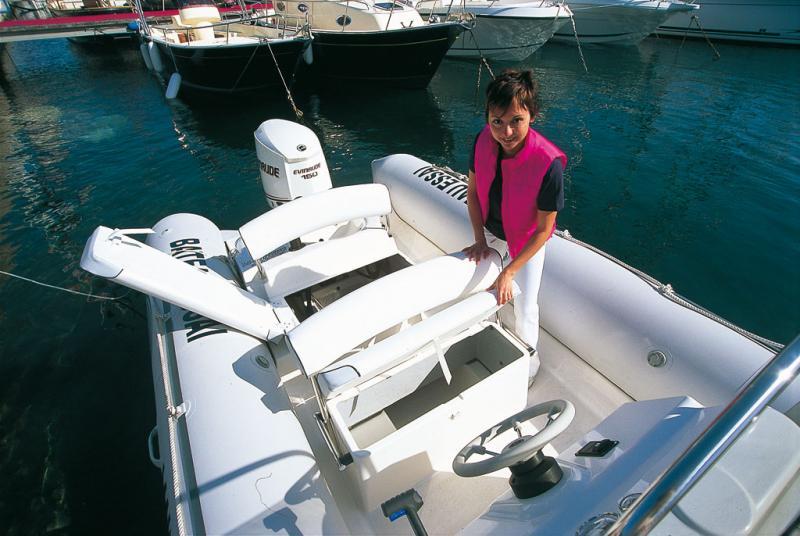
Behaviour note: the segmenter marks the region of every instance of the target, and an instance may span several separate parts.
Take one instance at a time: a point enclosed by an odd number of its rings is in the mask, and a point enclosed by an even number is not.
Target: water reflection
[[[722,58],[715,62],[705,44],[670,42],[647,40],[637,48],[585,48],[589,72],[585,74],[573,47],[547,45],[522,64],[534,68],[540,81],[544,108],[538,128],[568,153],[567,206],[559,221],[574,233],[674,285],[688,297],[762,334],[785,342],[798,326],[796,270],[798,219],[785,216],[800,211],[799,103],[791,94],[800,82],[796,51],[720,47]],[[138,50],[89,51],[57,41],[8,45],[15,63],[3,59],[0,103],[0,267],[61,286],[104,293],[125,292],[117,286],[91,279],[76,266],[85,239],[97,224],[131,227],[149,224],[172,212],[202,213],[223,228],[234,228],[265,210],[258,174],[253,132],[264,119],[294,117],[283,95],[164,100],[164,85],[142,67]],[[142,311],[142,301],[107,306],[0,277],[0,445],[0,526],[19,533],[63,532],[98,533],[113,525],[133,534],[156,534],[166,528],[159,472],[148,466],[144,440],[153,422],[153,402],[144,323],[134,310]],[[405,151],[464,171],[469,146],[484,122],[482,107],[487,75],[477,84],[477,63],[445,60],[427,91],[293,91],[308,126],[320,137],[337,185],[368,181],[370,159]],[[121,484],[113,495],[106,492],[109,480]]]
[[[152,403],[148,370],[132,360],[119,361],[120,348],[131,348],[144,356],[142,320],[116,302],[102,308],[77,297],[0,275],[0,441],[4,453],[0,460],[0,525],[11,534],[39,534],[47,532],[91,533],[124,519],[131,532],[153,533],[153,524],[165,526],[160,508],[142,519],[121,513],[128,506],[109,504],[104,509],[101,494],[114,475],[134,486],[143,465],[128,451],[141,449],[143,412],[151,419]],[[92,278],[77,266],[87,232],[86,217],[94,218],[96,206],[90,206],[105,165],[96,163],[93,156],[115,150],[120,134],[130,129],[125,114],[102,111],[102,88],[95,84],[97,73],[75,81],[68,66],[76,64],[64,41],[9,46],[14,62],[4,60],[0,80],[0,264],[0,269],[75,290],[92,291]],[[142,476],[151,482],[155,505],[160,503],[157,473]],[[117,286],[104,283],[97,293],[126,292]],[[138,400],[135,405],[107,403],[117,396]],[[99,106],[84,106],[82,98],[92,98]],[[123,431],[114,430],[113,422],[128,423]],[[107,77],[116,60],[103,63]],[[114,381],[121,374],[125,382]],[[110,409],[102,416],[104,404]]]
[[[294,100],[304,115],[299,122],[310,128],[319,139],[336,185],[370,181],[368,165],[357,168],[348,165],[357,152],[359,161],[366,162],[395,152],[415,152],[423,157],[444,154],[452,144],[452,131],[442,119],[443,113],[434,96],[429,91],[383,90],[364,94],[342,90],[319,93],[293,92]],[[256,166],[253,133],[264,120],[275,118],[297,121],[286,101],[267,101],[256,96],[237,97],[237,106],[221,105],[219,98],[226,101],[226,97],[200,99],[196,97],[190,101],[173,105],[173,114],[176,136],[182,147],[201,159],[213,159],[217,148],[223,147],[241,154],[246,159],[250,153],[255,170]]]

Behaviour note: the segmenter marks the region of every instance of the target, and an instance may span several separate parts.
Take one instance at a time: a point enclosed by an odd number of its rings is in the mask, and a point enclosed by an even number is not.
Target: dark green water
[[[77,265],[85,240],[97,225],[143,228],[174,212],[197,212],[226,228],[236,228],[265,209],[258,177],[252,132],[265,118],[293,116],[281,95],[248,99],[221,97],[205,102],[165,101],[163,86],[144,69],[136,48],[92,50],[61,41],[9,45],[0,60],[0,269],[72,289],[125,297],[113,303],[95,301],[0,276],[0,534],[161,534],[167,529],[160,475],[148,462],[145,439],[155,420],[142,297],[84,274]],[[722,45],[718,62],[704,43],[649,39],[637,48],[587,48],[585,53],[590,72],[584,74],[574,48],[549,44],[524,63],[536,69],[543,91],[543,114],[536,127],[565,150],[570,159],[566,176],[567,206],[559,218],[560,227],[668,283],[682,294],[743,327],[784,343],[800,330],[800,50]],[[296,93],[296,100],[323,144],[336,185],[370,181],[369,161],[390,153],[405,152],[464,171],[470,142],[483,123],[475,105],[477,66],[472,63],[446,61],[427,91],[402,92],[361,89],[320,94]]]

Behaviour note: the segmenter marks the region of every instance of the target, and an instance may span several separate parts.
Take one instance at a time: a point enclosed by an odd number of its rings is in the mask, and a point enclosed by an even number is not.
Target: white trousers
[[[515,330],[518,336],[533,349],[537,349],[539,334],[539,313],[538,298],[545,257],[546,243],[516,274],[514,280],[520,288],[520,293],[514,298]],[[486,231],[487,244],[501,253],[504,266],[509,263],[510,259],[506,242]]]

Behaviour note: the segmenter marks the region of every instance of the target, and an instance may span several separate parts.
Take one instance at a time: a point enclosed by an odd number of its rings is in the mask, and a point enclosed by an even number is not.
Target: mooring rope
[[[478,108],[478,99],[480,92],[480,87],[483,67],[485,67],[490,76],[494,79],[495,75],[490,66],[479,45],[477,40],[474,35],[473,31],[474,25],[471,27],[465,27],[470,34],[475,44],[475,46],[479,54],[478,71],[476,83],[475,102],[476,111]]]
[[[301,120],[303,116],[303,112],[298,108],[294,101],[290,90],[285,80],[281,71],[275,55],[268,40],[266,44],[274,62],[280,78],[285,90],[287,95],[287,99],[293,110],[298,120]]]
[[[478,72],[477,76],[475,97],[474,101],[475,103],[476,113],[480,113],[478,105],[478,100],[480,92],[480,87],[483,67],[485,66],[492,79],[496,78],[488,63],[484,56],[481,53],[480,59],[478,63]]]
[[[693,22],[697,24],[698,29],[700,30],[707,43],[713,51],[715,56],[715,60],[721,58],[720,54],[711,41],[705,31],[702,27],[700,23],[699,17],[696,15],[691,15],[689,23],[685,31],[684,32],[682,41],[680,46],[678,50],[681,50],[686,40],[689,31]]]
[[[127,296],[131,292],[129,291],[122,295],[116,297],[91,294],[49,284],[38,281],[25,277],[4,271],[0,270],[0,274],[26,281],[34,284],[53,289],[63,291],[69,293],[99,300],[107,300],[112,301],[121,299]]]
[[[582,50],[576,27],[574,20],[574,16],[571,10],[569,16],[571,23],[579,54],[580,59],[586,73],[588,73],[588,69]]]
[[[235,91],[238,85],[251,63],[261,45],[261,39],[258,43],[254,48],[247,62],[237,78],[232,88],[231,87],[231,92]],[[227,32],[230,33],[229,27]]]

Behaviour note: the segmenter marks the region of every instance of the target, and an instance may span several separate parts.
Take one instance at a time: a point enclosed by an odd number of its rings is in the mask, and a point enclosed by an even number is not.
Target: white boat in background
[[[126,0],[47,0],[47,7],[50,13],[55,17],[85,16],[124,13],[130,13],[134,11],[133,5]]]
[[[415,8],[402,2],[391,0],[281,0],[274,3],[276,13],[308,26],[313,37],[312,45],[313,55],[311,70],[322,86],[332,87],[346,85],[361,87],[368,86],[399,87],[413,89],[427,87],[449,48],[464,29],[460,20],[425,23]]]
[[[475,27],[461,34],[448,52],[449,57],[484,57],[496,60],[520,61],[528,57],[552,37],[554,33],[568,21],[571,13],[565,3],[550,0],[531,2],[508,0],[422,0],[415,5],[421,15],[429,20],[442,19],[458,14],[467,13],[475,18]]]
[[[406,515],[416,534],[599,534],[610,528],[612,534],[779,534],[797,523],[800,483],[800,338],[776,356],[775,344],[751,335],[676,295],[671,289],[562,232],[549,240],[542,285],[540,347],[534,353],[515,337],[511,304],[498,308],[495,295],[485,290],[502,268],[502,249],[476,264],[455,252],[472,242],[463,177],[409,155],[393,155],[373,162],[371,184],[333,188],[319,141],[309,129],[282,120],[264,122],[255,133],[263,186],[272,210],[229,232],[198,215],[169,215],[150,229],[97,228],[87,243],[80,265],[86,270],[146,293],[157,416],[149,441],[151,461],[164,472],[171,534],[398,534]],[[148,233],[146,244],[131,237]],[[546,423],[527,422],[546,414]]]
[[[568,4],[573,13],[575,28],[569,25],[560,28],[553,37],[553,41],[576,43],[575,32],[578,36],[578,41],[583,44],[636,44],[652,33],[669,18],[678,13],[690,13],[698,9],[697,5],[678,0],[569,0]]]
[[[172,16],[169,24],[149,25],[139,4],[137,8],[140,16],[142,57],[149,68],[169,76],[168,96],[175,97],[181,87],[199,91],[228,93],[247,92],[268,89],[282,95],[284,82],[291,79],[304,53],[310,46],[310,37],[301,26],[290,26],[277,16],[268,17],[284,24],[258,25],[267,17],[247,17],[243,7],[241,18],[223,20],[218,8],[208,0],[184,0],[177,14]]]
[[[12,12],[8,2],[8,0],[0,0],[0,22],[11,18]]]
[[[699,24],[691,19],[691,13],[680,13],[671,17],[657,29],[657,34],[678,37],[687,36],[691,37],[744,42],[785,45],[800,45],[800,1],[796,0],[697,0],[696,3],[702,7],[698,14]]]

